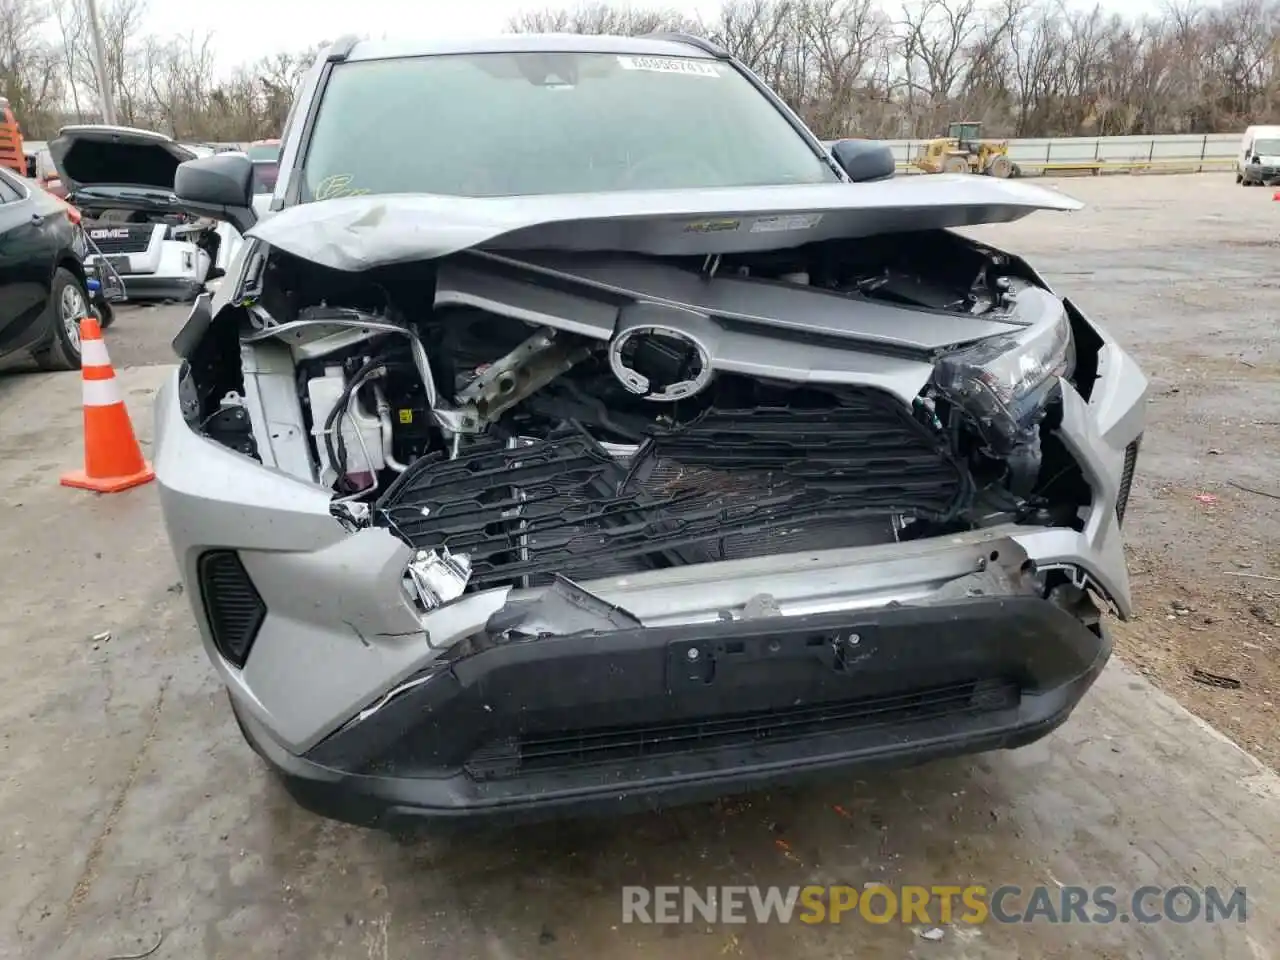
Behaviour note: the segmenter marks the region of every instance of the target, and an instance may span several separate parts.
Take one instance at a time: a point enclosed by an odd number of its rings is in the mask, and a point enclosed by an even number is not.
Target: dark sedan
[[[81,360],[79,321],[92,308],[83,263],[87,252],[86,239],[75,210],[31,181],[0,170],[0,356],[28,353],[46,370],[78,370]]]

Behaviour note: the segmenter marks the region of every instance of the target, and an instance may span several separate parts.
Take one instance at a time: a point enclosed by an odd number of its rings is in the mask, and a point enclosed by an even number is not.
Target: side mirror
[[[861,139],[843,139],[834,143],[831,149],[832,156],[849,177],[855,182],[866,182],[891,178],[896,172],[896,162],[891,148],[886,142]]]
[[[173,191],[183,207],[192,212],[228,221],[243,235],[257,221],[252,206],[254,190],[253,164],[245,155],[236,153],[223,153],[185,161],[177,167]]]

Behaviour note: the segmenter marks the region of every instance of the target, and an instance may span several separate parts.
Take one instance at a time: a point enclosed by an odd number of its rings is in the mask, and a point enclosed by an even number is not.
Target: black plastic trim
[[[127,300],[148,299],[166,299],[186,302],[196,299],[205,289],[205,282],[193,279],[163,277],[135,274],[121,274]]]
[[[1111,656],[1111,640],[1044,599],[1022,597],[965,600],[927,606],[666,628],[623,630],[501,645],[465,657],[394,699],[365,720],[347,725],[301,757],[284,750],[249,714],[236,710],[246,737],[303,806],[333,819],[384,827],[422,819],[499,816],[519,819],[635,809],[697,800],[867,765],[907,765],[936,757],[1023,746],[1047,734],[1067,718]],[[825,685],[810,702],[821,703],[924,689],[968,676],[979,683],[1016,684],[1014,698],[996,697],[989,707],[808,733],[800,736],[562,769],[538,769],[488,780],[467,775],[465,764],[481,744],[506,731],[519,738],[562,727],[568,717],[588,734],[621,715],[633,723],[722,717]],[[671,645],[697,645],[708,651],[734,640],[761,643],[759,668],[708,687],[669,686]],[[798,672],[805,642],[773,644],[772,639],[802,639],[826,631],[859,634],[869,656],[838,665],[811,660],[809,673]]]
[[[708,39],[692,34],[675,31],[659,31],[647,34],[644,38],[654,40],[681,43],[692,46],[703,52],[722,60],[732,60],[732,55],[728,50]]]
[[[248,575],[238,555],[233,550],[211,550],[202,554],[197,561],[197,577],[206,619],[216,648],[228,662],[243,669],[267,613],[265,604]],[[232,602],[249,606],[248,612],[227,609]]]
[[[1126,446],[1124,456],[1123,466],[1115,508],[1118,524],[1122,525],[1124,520],[1135,474],[1137,461],[1143,437],[1141,434]]]
[[[354,34],[348,34],[339,37],[330,47],[326,56],[327,62],[343,62],[349,57],[355,46],[359,41],[359,37]]]

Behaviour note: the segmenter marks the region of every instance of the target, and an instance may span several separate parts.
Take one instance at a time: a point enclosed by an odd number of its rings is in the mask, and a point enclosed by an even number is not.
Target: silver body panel
[[[971,316],[914,309],[804,286],[725,277],[704,278],[665,264],[617,256],[586,257],[544,253],[514,257],[485,256],[447,261],[439,266],[434,306],[468,306],[602,340],[613,338],[626,314],[609,299],[595,299],[592,294],[600,293],[646,305],[652,318],[652,304],[663,306],[662,321],[694,336],[707,348],[714,370],[812,383],[857,383],[886,390],[909,404],[933,373],[931,357],[948,349],[1002,333],[1014,332],[1063,309],[1061,300],[1046,290],[1031,287],[1019,292],[1010,311]],[[583,283],[581,292],[537,283],[539,273]],[[530,268],[522,277],[496,273],[486,268],[489,261]],[[787,332],[822,336],[822,342],[778,338]],[[907,352],[885,354],[885,348]]]
[[[289,207],[258,223],[248,234],[299,257],[339,270],[358,271],[392,263],[439,258],[468,249],[597,251],[602,250],[667,256],[738,253],[794,246],[830,239],[1015,221],[1038,210],[1073,211],[1081,202],[1038,186],[980,176],[938,175],[864,184],[842,183],[484,198],[410,194],[343,197]]]
[[[461,639],[477,631],[512,595],[506,588],[471,595],[427,615],[416,614],[401,587],[401,574],[413,552],[381,528],[350,533],[330,513],[330,492],[239,455],[193,432],[180,414],[176,376],[158,395],[155,464],[169,537],[187,584],[196,584],[196,557],[211,547],[237,548],[269,611],[245,670],[237,669],[216,653],[196,589],[187,591],[209,655],[237,701],[290,752],[306,750]],[[1068,566],[1081,572],[1126,615],[1132,608],[1122,540],[1115,513],[1125,446],[1140,433],[1148,381],[1115,343],[1107,343],[1100,358],[1100,378],[1088,403],[1067,383],[1061,435],[1085,467],[1096,494],[1083,530],[1004,525],[958,535],[905,543],[720,562],[584,583],[586,589],[635,613],[647,625],[706,622],[762,591],[773,594],[784,614],[857,609],[897,601],[923,603],[993,550],[1019,549],[1041,567]]]

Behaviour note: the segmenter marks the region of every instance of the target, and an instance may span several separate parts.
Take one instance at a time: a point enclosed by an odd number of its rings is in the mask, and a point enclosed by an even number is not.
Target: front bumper
[[[134,300],[171,299],[183,301],[191,300],[203,290],[204,281],[209,272],[211,264],[209,254],[192,242],[154,239],[146,251],[102,255],[112,263],[124,284],[126,299]],[[87,262],[96,266],[97,254],[89,256]]]
[[[1131,603],[1118,516],[1129,448],[1140,434],[1147,382],[1128,356],[1104,335],[1088,400],[1065,382],[1059,438],[1080,464],[1094,495],[1079,528],[1002,525],[923,540],[709,563],[582,582],[592,595],[631,612],[646,628],[637,634],[599,633],[504,645],[441,667],[523,592],[506,587],[476,592],[425,614],[410,603],[402,578],[414,551],[381,527],[350,532],[330,514],[330,492],[229,450],[192,430],[181,416],[177,376],[158,395],[155,463],[165,522],[210,659],[226,685],[247,736],[306,804],[347,819],[382,823],[402,816],[558,809],[659,798],[672,801],[839,767],[1012,746],[1040,737],[1064,719],[1110,653],[1106,639],[1054,605],[1015,588],[972,596],[958,588],[991,563],[1009,572],[1060,569],[1077,585],[1093,587],[1123,616]],[[818,647],[861,626],[881,635],[882,663],[843,679],[812,650],[794,658],[800,673],[764,683],[728,678],[726,700],[673,703],[665,685],[670,644],[721,640],[730,628],[762,631],[779,640],[815,629]],[[666,724],[701,725],[802,723],[793,710],[829,711],[834,701],[845,705],[821,715],[819,728],[742,743],[708,742],[678,755],[603,756],[572,769],[529,768],[522,757],[568,747],[571,739],[651,742]],[[242,668],[220,654],[200,599],[199,560],[209,550],[232,550],[266,609]],[[403,710],[418,719],[428,707],[441,732],[425,731],[401,717],[399,738],[372,735]],[[270,424],[272,450],[300,429],[280,403]],[[964,701],[959,711],[920,715],[902,706],[938,703]],[[981,709],[974,704],[955,684],[982,684]],[[772,601],[768,612],[741,615],[762,594]],[[276,388],[260,369],[254,375],[257,392]],[[280,397],[295,396],[291,378],[282,379]],[[893,715],[885,722],[865,721],[877,709]],[[432,704],[457,685],[444,707]],[[544,688],[558,699],[541,703]]]
[[[300,757],[285,750],[241,707],[236,708],[243,732],[301,805],[330,818],[389,829],[421,818],[528,817],[622,811],[690,801],[871,765],[903,765],[951,755],[1022,746],[1049,733],[1065,720],[1104,666],[1112,648],[1108,638],[1046,600],[990,597],[936,605],[661,629],[567,638],[495,647],[428,675],[374,714],[339,731]],[[859,638],[855,647],[839,646],[851,636]]]
[[[204,290],[204,282],[193,277],[167,277],[121,273],[121,278],[125,288],[125,298],[131,300],[174,300],[184,302],[194,300],[197,295]]]

